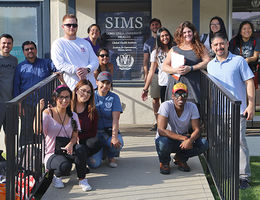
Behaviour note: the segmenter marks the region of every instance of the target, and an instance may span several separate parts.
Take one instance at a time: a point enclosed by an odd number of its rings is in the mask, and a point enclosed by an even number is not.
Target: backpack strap
[[[208,34],[203,34],[203,36],[201,42],[204,44],[207,38]]]

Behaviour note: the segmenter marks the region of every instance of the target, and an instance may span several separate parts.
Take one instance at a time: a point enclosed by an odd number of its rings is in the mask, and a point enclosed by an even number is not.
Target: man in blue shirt
[[[32,41],[26,41],[22,44],[22,48],[25,58],[24,62],[19,63],[15,70],[13,88],[13,96],[15,97],[19,95],[38,83],[46,78],[56,71],[56,69],[54,65],[50,59],[45,59],[37,58],[37,49],[36,44]],[[21,130],[20,145],[33,142],[33,132],[33,123],[35,112],[35,103],[32,98],[33,97],[29,97],[21,104],[21,109],[22,111],[20,115],[21,119]],[[43,98],[42,94],[37,95],[37,99]],[[50,90],[46,92],[51,92]]]
[[[249,156],[249,152],[245,136],[246,130],[246,120],[251,120],[253,119],[255,107],[254,108],[255,96],[255,87],[253,79],[254,76],[246,61],[243,57],[235,55],[228,51],[229,43],[225,35],[219,33],[215,33],[211,39],[212,43],[212,50],[215,52],[216,56],[213,60],[209,62],[207,67],[208,73],[215,77],[221,84],[233,94],[236,98],[242,102],[240,109],[240,115],[241,113],[240,122],[240,189],[246,189],[249,185],[250,171]]]
[[[22,44],[22,48],[25,58],[24,62],[19,63],[15,70],[14,81],[13,95],[15,97],[22,93],[36,84],[49,76],[54,72],[56,71],[55,67],[51,60],[49,59],[45,59],[37,58],[37,49],[36,44],[32,41],[26,41]]]

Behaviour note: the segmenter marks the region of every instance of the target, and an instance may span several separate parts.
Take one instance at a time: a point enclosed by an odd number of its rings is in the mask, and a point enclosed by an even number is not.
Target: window
[[[255,30],[255,36],[260,38],[260,0],[234,0],[233,3],[232,22],[232,36],[234,36],[237,34],[239,27],[240,23],[243,21],[250,21],[254,26]]]
[[[49,0],[43,1],[37,1],[4,1],[0,1],[0,21],[1,33],[7,33],[11,35],[14,39],[14,45],[11,54],[17,57],[19,62],[23,61],[24,57],[21,46],[24,41],[29,40],[36,42],[39,57],[49,57],[50,42],[49,11]],[[42,41],[44,37],[44,42]]]
[[[139,1],[103,1],[97,2],[97,24],[100,25],[102,38],[102,45],[109,49],[110,53],[110,60],[113,64],[114,68],[114,80],[132,81],[137,80],[142,80],[143,68],[143,45],[145,41],[150,35],[149,22],[151,14],[151,1]]]

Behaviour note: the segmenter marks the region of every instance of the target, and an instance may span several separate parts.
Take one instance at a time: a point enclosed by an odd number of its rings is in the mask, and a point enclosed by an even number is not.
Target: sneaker
[[[53,181],[52,182],[54,187],[60,189],[60,188],[64,188],[64,185],[61,178],[59,177],[53,176]]]
[[[92,187],[88,184],[88,180],[86,179],[81,180],[79,182],[79,186],[81,186],[82,190],[86,192],[87,191],[93,190],[92,189]]]
[[[169,164],[166,164],[160,163],[160,173],[166,175],[166,174],[170,174],[170,168]]]
[[[111,158],[110,160],[109,158],[109,166],[112,168],[117,168],[118,165],[117,164],[115,158]]]
[[[150,131],[157,131],[157,124],[158,123],[154,124],[152,128],[151,127]]]
[[[191,169],[190,168],[186,162],[183,162],[179,160],[177,155],[175,155],[174,158],[175,162],[174,160],[174,164],[178,165],[178,169],[181,171],[188,172],[190,172]]]
[[[249,181],[246,179],[240,179],[240,189],[244,190],[245,189],[249,188],[250,186]]]

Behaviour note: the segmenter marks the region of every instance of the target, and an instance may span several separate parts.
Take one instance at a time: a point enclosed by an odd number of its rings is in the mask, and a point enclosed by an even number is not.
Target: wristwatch
[[[91,71],[91,69],[89,68],[87,68],[87,72],[90,73]]]

